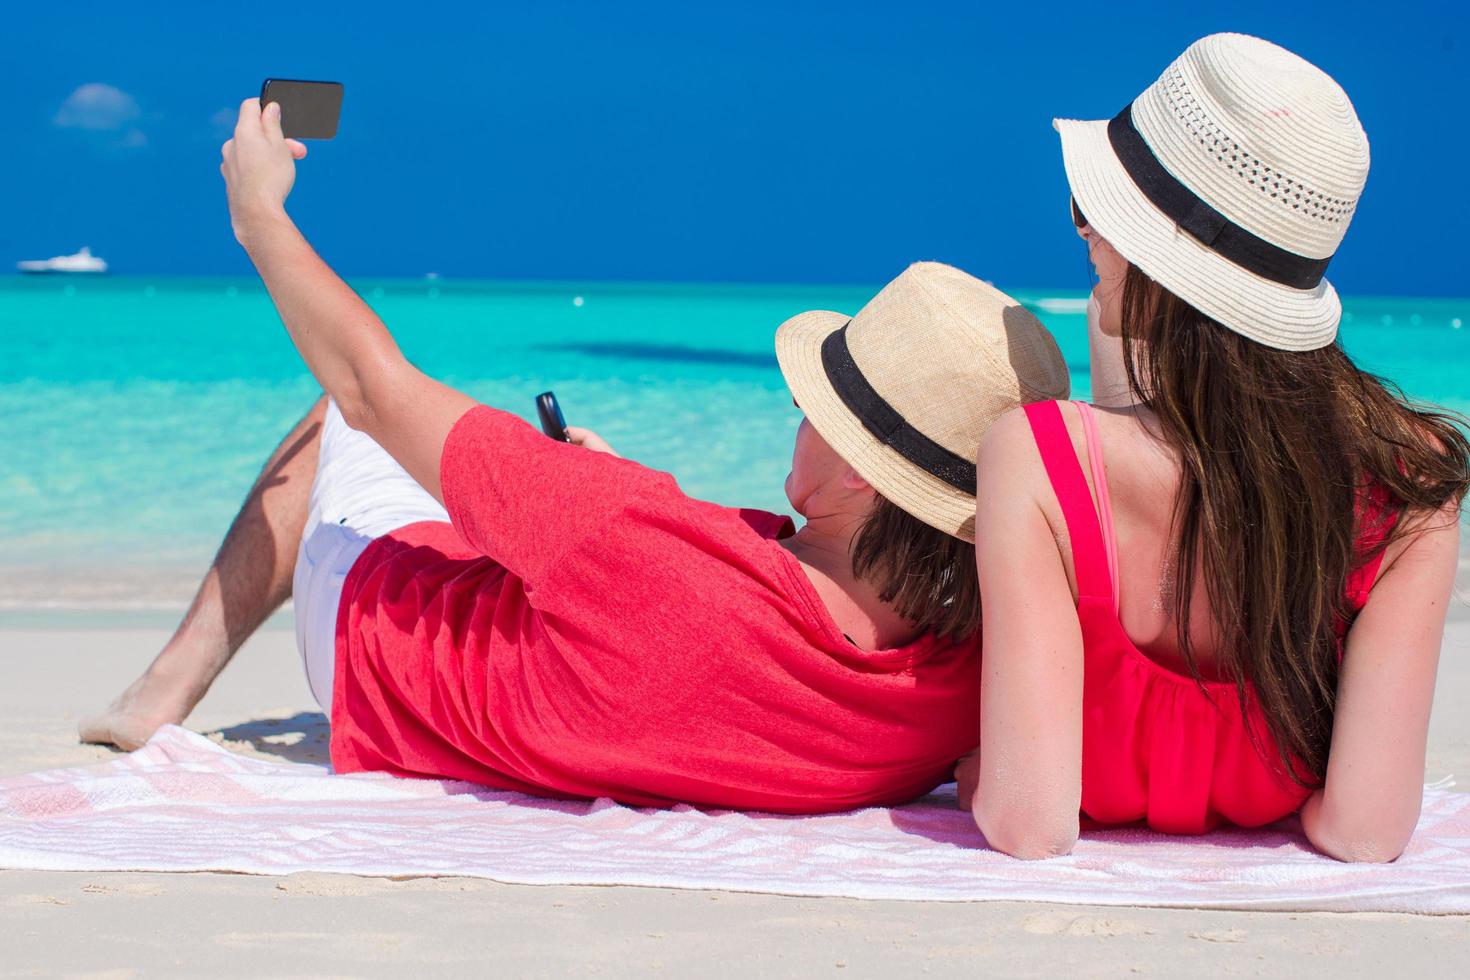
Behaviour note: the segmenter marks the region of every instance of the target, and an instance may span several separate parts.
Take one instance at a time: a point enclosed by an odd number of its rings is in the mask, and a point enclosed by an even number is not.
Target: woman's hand
[[[566,431],[571,443],[594,451],[608,454],[618,458],[622,457],[614,451],[610,445],[592,430],[579,427],[567,426]]]
[[[259,222],[284,215],[284,203],[293,186],[295,174],[295,160],[304,158],[307,150],[301,142],[283,137],[279,103],[269,103],[262,112],[258,99],[252,98],[242,102],[233,137],[222,146],[221,172],[225,180],[232,226],[238,242],[248,247],[248,241]]]
[[[957,763],[954,774],[957,785],[957,804],[959,808],[968,812],[973,810],[973,802],[979,779],[980,767],[980,750],[978,746],[963,757]]]

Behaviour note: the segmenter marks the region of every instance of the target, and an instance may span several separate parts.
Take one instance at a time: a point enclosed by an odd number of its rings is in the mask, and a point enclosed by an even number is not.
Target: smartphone
[[[284,137],[300,139],[332,139],[337,132],[343,96],[343,85],[337,82],[266,79],[262,86],[260,101],[262,109],[271,101],[281,105],[281,119]]]
[[[566,430],[566,423],[558,402],[553,392],[547,391],[536,396],[536,402],[541,428],[548,437],[563,442],[570,442],[570,438]]]

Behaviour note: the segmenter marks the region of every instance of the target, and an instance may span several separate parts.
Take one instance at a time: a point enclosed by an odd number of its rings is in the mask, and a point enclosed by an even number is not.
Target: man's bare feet
[[[100,714],[82,719],[78,727],[80,740],[87,743],[110,744],[129,751],[141,747],[162,725],[182,723],[202,695],[202,691],[196,694],[194,685],[185,680],[162,676],[154,666],[134,682]]]

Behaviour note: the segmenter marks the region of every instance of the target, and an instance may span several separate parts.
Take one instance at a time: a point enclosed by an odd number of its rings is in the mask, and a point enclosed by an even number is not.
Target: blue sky
[[[0,77],[9,93],[6,150],[0,154],[0,268],[90,244],[122,273],[233,274],[249,271],[229,232],[216,162],[232,108],[269,76],[343,80],[347,91],[339,139],[313,145],[292,198],[292,213],[327,259],[346,275],[443,275],[501,278],[881,283],[914,259],[944,259],[1008,287],[1085,287],[1088,268],[1070,226],[1053,116],[1111,117],[1195,37],[1222,29],[1261,34],[1329,70],[1352,95],[1375,154],[1366,196],[1330,277],[1346,294],[1470,294],[1470,197],[1465,192],[1470,18],[1463,3],[1346,3],[924,4],[386,3],[316,4],[12,4],[0,40]]]

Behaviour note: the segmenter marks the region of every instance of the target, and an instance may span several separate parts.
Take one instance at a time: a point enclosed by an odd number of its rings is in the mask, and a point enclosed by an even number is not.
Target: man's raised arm
[[[226,182],[233,230],[261,276],[295,346],[324,390],[336,401],[347,423],[376,440],[425,488],[442,502],[440,459],[445,439],[456,421],[476,403],[473,399],[423,374],[406,360],[382,321],[317,255],[286,213],[285,203],[295,179],[295,161],[306,155],[303,144],[283,137],[278,104],[272,103],[263,112],[256,98],[242,103],[234,137],[223,145],[221,170]]]

